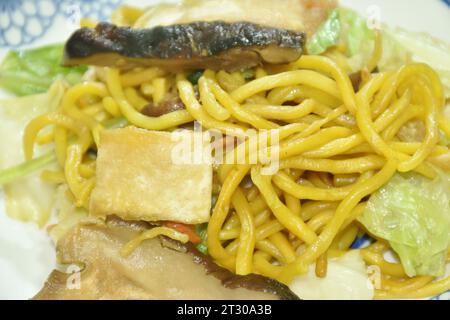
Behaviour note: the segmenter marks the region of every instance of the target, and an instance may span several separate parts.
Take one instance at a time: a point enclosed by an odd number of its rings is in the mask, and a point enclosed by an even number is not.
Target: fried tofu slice
[[[193,161],[195,153],[208,154],[204,151],[207,146],[202,139],[193,149],[192,144],[198,133],[186,130],[175,133],[145,130],[133,127],[102,131],[97,158],[96,185],[91,195],[90,206],[91,216],[104,217],[114,214],[126,220],[138,220],[151,221],[168,220],[190,224],[204,223],[209,220],[211,205],[212,181],[212,166],[209,160],[200,157],[200,161]],[[184,155],[179,152],[184,149]]]

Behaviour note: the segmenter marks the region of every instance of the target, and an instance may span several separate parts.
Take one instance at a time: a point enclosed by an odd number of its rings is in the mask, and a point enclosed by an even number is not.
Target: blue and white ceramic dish
[[[107,20],[114,9],[121,4],[128,4],[142,7],[154,4],[161,1],[155,0],[0,0],[0,60],[11,49],[34,47],[51,43],[64,42],[67,38],[79,25],[79,20],[83,17],[88,17],[100,20]],[[55,256],[54,249],[45,232],[32,225],[26,224],[12,220],[5,215],[2,196],[0,196],[0,299],[27,299],[35,294],[41,287],[46,278],[55,265]],[[380,14],[381,20],[393,26],[399,26],[414,31],[421,31],[450,42],[450,0],[341,0],[341,4],[355,9],[365,15],[370,8],[376,8]],[[367,244],[368,238],[361,238],[354,243],[354,247],[360,247]],[[450,291],[432,299],[450,300]]]

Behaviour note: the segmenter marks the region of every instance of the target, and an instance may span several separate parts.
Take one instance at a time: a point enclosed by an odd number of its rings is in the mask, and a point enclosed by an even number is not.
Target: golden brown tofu
[[[180,163],[180,159],[175,157],[178,149],[188,151],[192,156],[194,152],[202,152],[207,144],[199,143],[201,150],[190,148],[195,135],[200,135],[188,130],[177,133],[178,139],[174,139],[173,134],[169,132],[151,131],[132,127],[122,129],[106,130],[101,134],[97,160],[96,185],[92,193],[90,203],[90,211],[92,215],[102,217],[114,214],[126,220],[140,220],[149,221],[168,220],[190,224],[204,223],[209,220],[211,204],[212,180],[212,166],[210,161],[199,161],[194,163],[187,161]]]

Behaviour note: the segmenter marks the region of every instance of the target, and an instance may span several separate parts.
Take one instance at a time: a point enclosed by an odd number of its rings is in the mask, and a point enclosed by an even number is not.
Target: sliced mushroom
[[[69,66],[82,64],[128,68],[140,66],[157,66],[172,71],[203,69],[208,68],[216,70],[235,70],[257,66],[263,63],[278,64],[292,62],[301,56],[305,42],[305,33],[263,26],[246,22],[228,23],[221,21],[197,22],[167,26],[159,26],[148,29],[134,29],[127,27],[120,27],[107,23],[99,23],[95,29],[89,28],[83,28],[76,31],[66,43],[64,65]]]
[[[52,272],[42,290],[36,295],[34,299],[299,299],[287,286],[273,280],[257,275],[237,276],[213,263],[209,257],[202,254],[191,245],[185,245],[166,238],[157,238],[144,241],[130,256],[125,258],[120,255],[120,250],[125,243],[134,238],[144,229],[143,225],[116,220],[112,220],[103,225],[79,225],[60,240],[57,247],[60,260],[65,264],[85,267],[77,274],[68,274],[56,270]]]
[[[144,115],[150,116],[153,117],[157,117],[179,110],[185,109],[185,106],[179,97],[171,97],[158,104],[150,103],[144,107],[141,111]]]

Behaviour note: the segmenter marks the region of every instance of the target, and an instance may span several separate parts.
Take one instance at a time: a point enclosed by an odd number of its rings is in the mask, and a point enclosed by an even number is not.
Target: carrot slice
[[[185,234],[188,235],[190,242],[197,244],[201,242],[201,238],[199,236],[195,231],[195,229],[193,225],[189,225],[170,221],[166,221],[164,225],[177,231]]]

